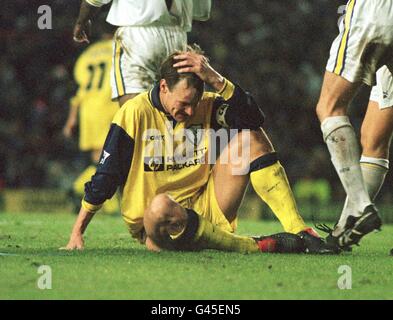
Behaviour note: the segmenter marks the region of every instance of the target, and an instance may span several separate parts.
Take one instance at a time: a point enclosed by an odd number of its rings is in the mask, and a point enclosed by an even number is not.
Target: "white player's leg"
[[[383,8],[373,2],[361,2],[352,0],[348,3],[345,17],[341,26],[339,35],[334,42],[331,49],[320,100],[317,107],[317,112],[322,125],[322,131],[334,165],[348,196],[345,212],[340,219],[341,230],[330,234],[327,240],[335,241],[344,248],[358,243],[362,237],[381,226],[381,220],[371,199],[365,182],[360,164],[360,156],[359,145],[354,131],[346,114],[346,109],[361,82],[370,85],[374,84],[377,68],[380,63],[390,65],[390,44],[391,26],[385,27],[385,21],[391,21],[389,7]],[[385,43],[376,46],[374,40],[381,38],[381,34],[387,35]],[[381,29],[373,28],[370,20],[374,22],[378,20]],[[368,17],[375,17],[372,20]]]
[[[354,216],[360,216],[366,207],[372,203],[369,196],[364,183],[359,162],[360,157],[359,144],[353,128],[346,114],[346,109],[356,92],[358,84],[354,84],[333,73],[326,72],[319,102],[317,106],[317,113],[321,123],[321,127],[324,139],[330,152],[332,162],[338,174],[350,201],[355,204],[355,211],[351,214]]]
[[[359,85],[356,83],[352,83],[333,73],[326,72],[320,99],[317,108],[317,114],[322,124],[321,126],[324,138],[329,150],[332,162],[339,176],[353,210],[347,217],[344,225],[345,231],[341,234],[337,236],[330,234],[327,240],[337,242],[339,246],[345,248],[351,245],[358,243],[362,237],[381,226],[381,221],[368,193],[363,177],[359,161],[360,157],[359,147],[355,132],[346,114],[346,110]]]
[[[373,87],[367,112],[361,130],[361,142],[363,149],[362,157],[360,161],[364,180],[371,199],[373,202],[383,184],[384,180],[389,168],[389,150],[392,138],[393,126],[393,79],[391,71],[386,66],[382,66],[377,72],[377,85]],[[348,216],[353,210],[352,206],[347,197],[341,217],[333,233],[335,235],[340,234],[345,226],[345,221]]]
[[[393,108],[380,110],[377,102],[370,101],[361,131],[361,142],[363,149],[362,156],[360,160],[360,164],[364,181],[370,197],[373,202],[376,197],[383,184],[384,180],[389,168],[389,148],[392,140],[393,124]],[[347,217],[354,211],[354,206],[347,197],[340,219],[333,233],[336,237],[344,231]]]

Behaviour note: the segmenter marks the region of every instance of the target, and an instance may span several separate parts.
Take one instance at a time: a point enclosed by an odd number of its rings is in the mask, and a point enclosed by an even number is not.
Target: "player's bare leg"
[[[230,223],[235,219],[250,179],[249,168],[251,162],[261,156],[274,152],[274,148],[262,128],[260,131],[247,131],[241,132],[231,139],[230,143],[225,147],[213,168],[213,175],[215,194],[220,208]],[[231,153],[237,154],[242,163],[233,162],[231,158]],[[240,156],[245,154],[249,154],[249,160]],[[249,148],[249,152],[244,152],[243,147]]]
[[[370,101],[361,129],[361,143],[363,150],[362,154],[366,157],[371,157],[385,159],[389,159],[389,151],[392,139],[393,127],[393,107],[380,110],[377,102]]]
[[[392,138],[393,128],[393,108],[389,108],[381,110],[377,102],[370,101],[367,110],[361,129],[361,135],[362,155],[360,162],[364,181],[366,185],[369,194],[372,201],[374,201],[382,186],[386,175],[389,169],[389,151]],[[347,198],[339,221],[333,233],[335,237],[344,231],[346,219],[354,210]]]
[[[348,200],[355,209],[347,219],[345,227],[347,231],[340,235],[337,240],[338,244],[343,247],[357,243],[361,237],[375,229],[379,228],[381,223],[375,208],[372,204],[364,182],[359,160],[360,156],[359,145],[353,128],[346,114],[347,108],[357,91],[359,84],[350,82],[339,76],[330,72],[326,72],[322,87],[320,99],[317,106],[317,114],[321,122],[321,126],[324,139],[327,145],[331,156],[331,160],[339,176],[348,197]]]
[[[125,103],[129,100],[137,96],[140,93],[136,93],[132,94],[126,94],[122,96],[121,95],[118,99],[120,107],[122,107],[124,104]]]
[[[145,211],[144,218],[144,226],[146,233],[146,245],[149,250],[154,251],[158,251],[161,249],[173,249],[173,242],[169,235],[175,235],[182,231],[187,226],[187,217],[186,210],[166,194],[159,194],[154,198],[149,206]]]

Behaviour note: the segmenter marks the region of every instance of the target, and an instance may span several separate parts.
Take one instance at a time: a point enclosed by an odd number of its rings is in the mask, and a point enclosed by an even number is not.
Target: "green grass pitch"
[[[120,217],[97,216],[88,228],[85,239],[86,249],[81,252],[64,252],[57,249],[66,244],[75,216],[68,214],[0,214],[0,299],[193,299],[393,299],[393,278],[392,273],[393,257],[388,254],[393,245],[393,225],[385,225],[382,232],[370,235],[363,239],[361,247],[354,248],[353,252],[335,256],[252,254],[247,255],[206,250],[198,253],[180,252],[170,252],[152,253],[131,239]],[[273,222],[239,220],[239,233],[254,235],[281,232],[280,224]],[[50,266],[52,273],[52,289],[40,290],[37,284],[40,275],[37,270],[42,265]],[[340,290],[337,283],[342,275],[338,271],[341,265],[348,265],[352,272],[352,289]]]

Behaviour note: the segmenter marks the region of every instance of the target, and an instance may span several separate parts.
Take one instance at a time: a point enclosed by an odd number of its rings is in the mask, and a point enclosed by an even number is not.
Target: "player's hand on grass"
[[[76,250],[83,250],[84,248],[84,243],[83,236],[81,235],[72,235],[68,243],[65,247],[61,247],[60,250],[65,250],[69,251]]]
[[[87,22],[83,23],[77,22],[74,27],[73,34],[73,40],[79,43],[84,43],[82,42],[90,43],[89,39],[91,31],[91,22],[89,19]]]
[[[215,70],[210,66],[208,58],[203,55],[192,52],[179,52],[174,58],[177,62],[173,65],[179,73],[189,73],[187,72],[195,73],[201,80],[215,88],[217,91],[221,90],[224,84],[224,78]]]

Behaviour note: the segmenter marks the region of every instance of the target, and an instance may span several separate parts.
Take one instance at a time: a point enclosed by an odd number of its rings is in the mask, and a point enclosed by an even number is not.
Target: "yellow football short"
[[[203,190],[197,198],[191,204],[189,208],[194,210],[198,214],[202,216],[208,220],[215,225],[219,226],[220,228],[224,230],[232,233],[236,231],[237,225],[237,218],[231,223],[228,221],[219,206],[217,200],[215,193],[214,186],[213,174],[211,174],[209,178],[208,182]]]

